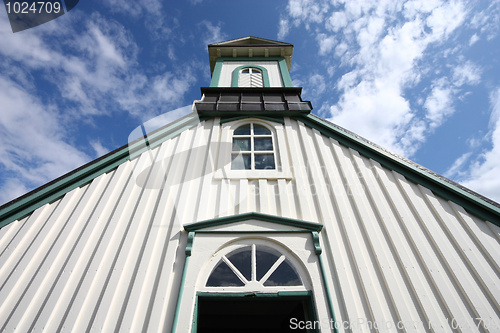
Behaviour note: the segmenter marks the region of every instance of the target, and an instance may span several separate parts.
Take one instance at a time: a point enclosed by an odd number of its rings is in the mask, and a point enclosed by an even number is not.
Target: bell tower
[[[292,44],[250,36],[209,45],[208,49],[212,79],[209,87],[201,88],[202,100],[195,102],[195,108],[200,116],[267,116],[274,117],[278,116],[308,114],[312,109],[311,102],[301,100],[301,88],[293,87],[290,75],[291,62],[293,50]]]

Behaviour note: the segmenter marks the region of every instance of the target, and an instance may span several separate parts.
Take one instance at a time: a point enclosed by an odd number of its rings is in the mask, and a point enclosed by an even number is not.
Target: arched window
[[[294,320],[300,322],[315,321],[317,317],[311,285],[306,273],[295,255],[271,242],[267,242],[261,239],[248,239],[228,246],[232,249],[222,249],[222,253],[217,253],[213,259],[216,263],[210,271],[208,278],[204,274],[196,296],[196,311],[194,315],[197,332],[217,332],[221,331],[230,332],[290,332],[290,323]],[[317,332],[317,329],[307,330],[300,329],[296,332]]]
[[[253,122],[241,126],[235,129],[233,133],[231,159],[231,170],[274,170],[276,167],[275,157],[276,159],[275,148],[273,142],[273,136],[270,130],[262,125]]]
[[[187,232],[186,257],[178,303],[175,314],[173,332],[290,332],[291,319],[300,322],[315,321],[319,318],[335,320],[331,304],[330,295],[320,255],[321,251],[319,235],[322,225],[318,223],[309,222],[258,213],[250,213],[207,220],[183,225]],[[330,331],[326,329],[298,330],[296,332],[305,332]]]
[[[287,258],[276,250],[263,245],[253,244],[236,250],[222,257],[208,278],[206,285],[208,287],[244,287],[250,284],[262,288],[280,286],[301,286],[303,284],[299,276]]]
[[[263,75],[261,70],[257,68],[253,67],[248,67],[240,70],[238,80],[238,87],[262,87],[264,86],[263,81]]]

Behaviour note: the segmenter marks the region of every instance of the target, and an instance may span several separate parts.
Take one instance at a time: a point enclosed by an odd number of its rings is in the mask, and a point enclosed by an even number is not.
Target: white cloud
[[[226,34],[222,31],[222,24],[220,21],[219,23],[215,25],[212,22],[205,20],[199,24],[203,31],[202,36],[202,42],[204,46],[209,45],[207,44],[217,43],[223,41],[224,41],[228,38]]]
[[[480,39],[478,35],[476,34],[475,34],[470,38],[469,42],[469,46],[471,46],[476,43]]]
[[[345,12],[341,12],[339,11],[337,12],[333,12],[332,14],[326,22],[326,28],[334,32],[338,32],[339,30],[344,28],[347,27],[348,21],[347,17]]]
[[[89,156],[75,148],[67,138],[65,130],[53,106],[45,104],[12,81],[0,76],[0,99],[2,103],[0,110],[0,164],[5,173],[7,185],[3,184],[1,188],[0,195],[4,200],[13,199],[22,190],[23,192],[34,184],[41,184],[57,177],[81,165],[90,160]],[[18,181],[17,190],[13,190],[13,178]]]
[[[197,79],[190,64],[175,72],[166,71],[144,74],[137,62],[138,47],[132,36],[122,25],[111,19],[105,19],[98,14],[82,17],[76,10],[69,19],[66,15],[39,27],[16,34],[0,32],[0,55],[3,61],[0,65],[0,167],[2,173],[0,188],[0,198],[5,201],[55,178],[89,161],[94,152],[99,155],[108,151],[97,138],[86,147],[76,148],[77,143],[73,136],[79,129],[74,127],[78,120],[93,124],[95,115],[129,116],[141,122],[182,104],[185,93]],[[0,15],[0,31],[7,31],[9,26],[6,15]],[[14,190],[13,179],[19,183]],[[48,40],[59,40],[50,44]]]
[[[279,29],[277,37],[279,41],[287,36],[290,29],[290,24],[288,20],[284,19],[280,19],[279,25]]]
[[[450,178],[454,178],[464,176],[464,172],[462,170],[467,161],[469,160],[472,154],[471,152],[467,152],[463,154],[460,157],[455,160],[451,167],[450,167],[445,171],[444,176]]]
[[[481,78],[481,72],[482,72],[481,68],[476,65],[470,61],[466,61],[466,62],[454,68],[453,69],[453,84],[456,86],[461,86],[465,84],[475,85],[479,83]]]
[[[482,154],[480,158],[470,165],[468,172],[468,176],[462,178],[461,183],[470,188],[500,203],[500,116],[500,86],[491,94],[490,101],[492,111],[490,117],[491,139],[492,148],[488,151]]]
[[[427,98],[424,104],[426,111],[426,118],[429,122],[429,127],[433,129],[440,126],[442,124],[446,117],[450,116],[455,111],[453,107],[453,101],[452,97],[453,93],[452,89],[448,88],[448,84],[446,80],[438,80],[437,84],[432,88],[432,92]]]
[[[137,20],[142,20],[147,29],[153,33],[153,37],[159,39],[164,39],[171,36],[172,28],[168,27],[165,22],[167,17],[164,13],[161,0],[122,1],[120,0],[102,0],[102,3],[107,6],[110,11],[129,16]]]
[[[335,37],[333,36],[328,36],[325,34],[321,33],[317,35],[317,39],[319,44],[319,54],[321,55],[325,55],[331,51],[335,45],[336,41]]]
[[[325,85],[322,104],[320,110],[322,114],[330,112],[330,120],[403,155],[411,157],[427,139],[430,134],[436,131],[454,115],[456,109],[465,96],[475,96],[475,91],[466,91],[468,85],[493,84],[486,68],[473,62],[469,47],[481,40],[487,42],[499,34],[500,8],[498,1],[482,4],[457,0],[449,1],[436,0],[384,1],[327,1],[290,0],[288,7],[288,15],[281,19],[293,22],[288,33],[293,34],[293,29],[305,28],[317,42],[317,51],[326,67],[324,72],[337,81]],[[469,152],[464,152],[446,172],[447,176],[461,178],[467,186],[500,201],[500,90],[491,96],[492,112],[488,136],[492,148],[477,157],[477,150],[485,143],[480,132],[467,141]],[[306,89],[314,82],[308,82]]]
[[[500,7],[498,1],[490,1],[488,7],[482,11],[475,13],[470,20],[469,23],[477,32],[473,37],[473,40],[477,40],[482,37],[487,40],[490,40],[497,36],[499,31],[498,26],[500,22]]]
[[[8,178],[1,183],[2,190],[0,192],[0,205],[20,196],[28,192],[31,189],[26,187],[23,183],[18,180],[20,179],[12,178]]]
[[[431,35],[433,39],[439,39],[448,37],[454,30],[462,24],[467,14],[467,11],[462,2],[454,1],[451,2],[446,4],[438,7],[432,10],[431,15],[427,18],[426,22],[428,27],[432,28],[432,35]]]
[[[423,123],[416,120],[408,102],[403,96],[403,89],[408,82],[416,79],[417,75],[413,70],[414,62],[421,57],[426,44],[422,41],[421,21],[408,22],[398,28],[394,28],[385,35],[381,34],[384,24],[380,18],[366,19],[366,27],[358,27],[360,47],[352,56],[354,46],[348,46],[348,53],[343,57],[350,57],[354,66],[353,70],[343,76],[339,82],[338,87],[343,93],[338,103],[332,109],[332,121],[348,128],[355,128],[356,132],[376,142],[400,153],[406,155],[413,153],[416,147],[414,139],[420,142],[425,138],[422,134],[423,128]]]
[[[91,147],[94,149],[95,153],[95,158],[100,157],[106,154],[110,151],[108,148],[104,147],[100,140],[91,140],[90,143]]]
[[[322,75],[318,74],[314,74],[309,77],[308,82],[305,89],[304,94],[308,96],[313,99],[324,92],[326,88],[326,83],[325,79]]]
[[[288,12],[291,17],[296,20],[300,21],[320,23],[324,21],[325,15],[330,7],[328,3],[324,1],[306,0],[290,0],[288,6]]]
[[[401,153],[404,147],[399,147],[395,138],[403,135],[411,119],[409,103],[402,97],[398,86],[384,80],[378,80],[372,81],[364,80],[356,86],[345,90],[340,102],[336,105],[331,107],[332,121],[347,128],[356,128],[356,133],[371,139],[375,138],[377,143]]]
[[[339,74],[339,63],[344,72],[335,87],[338,97],[330,106],[331,116],[330,120],[405,156],[413,155],[425,140],[427,135],[445,122],[454,112],[453,103],[458,85],[475,84],[480,81],[480,70],[470,62],[464,62],[453,70],[454,83],[449,80],[435,83],[431,90],[422,90],[417,98],[425,102],[411,104],[406,95],[408,89],[417,85],[433,63],[426,58],[428,49],[448,40],[469,14],[462,2],[428,1],[385,1],[371,2],[341,1],[331,6],[323,2],[289,1],[289,17],[308,28],[315,23],[314,36],[318,42],[318,53],[324,56],[330,67],[327,72]],[[325,88],[325,94],[333,92]]]

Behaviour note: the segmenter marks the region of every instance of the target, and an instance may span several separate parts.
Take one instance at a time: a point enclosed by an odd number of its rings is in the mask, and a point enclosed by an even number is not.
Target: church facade
[[[210,86],[201,88],[202,98],[193,103],[193,112],[142,137],[0,208],[0,332],[77,332],[81,331],[264,332],[499,332],[500,326],[500,205],[312,114],[312,103],[302,100],[301,89],[292,85],[290,74],[293,45],[252,36],[208,45],[212,80]]]

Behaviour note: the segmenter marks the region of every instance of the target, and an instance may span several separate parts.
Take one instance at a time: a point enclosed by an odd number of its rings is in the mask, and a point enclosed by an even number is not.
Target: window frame
[[[323,224],[259,213],[248,213],[234,216],[230,216],[207,220],[183,225],[188,237],[182,237],[180,244],[184,244],[186,256],[180,284],[179,295],[174,317],[172,332],[187,332],[196,327],[197,312],[196,307],[197,296],[201,294],[221,297],[232,296],[241,298],[248,294],[258,297],[273,297],[285,294],[305,295],[310,293],[311,299],[316,317],[325,320],[336,320],[331,303],[329,288],[321,258],[322,252],[319,233]],[[301,280],[302,286],[268,286],[264,288],[251,288],[246,291],[239,287],[212,287],[210,291],[206,286],[206,282],[223,255],[226,255],[237,249],[252,243],[261,244],[285,255]],[[329,327],[321,327],[320,332],[330,332]]]
[[[228,216],[192,223],[184,224],[184,234],[180,241],[180,248],[185,247],[185,256],[184,268],[180,268],[181,278],[178,298],[172,325],[172,332],[186,332],[196,330],[197,310],[195,305],[198,295],[222,297],[231,296],[240,298],[249,295],[257,297],[274,297],[282,295],[309,295],[317,318],[336,322],[329,285],[321,258],[322,251],[319,234],[323,227],[321,223],[313,222],[259,213],[247,213],[238,215]],[[249,291],[242,291],[240,287],[229,288],[225,287],[214,287],[216,291],[205,289],[208,278],[223,255],[229,254],[233,250],[252,243],[259,243],[267,247],[272,248],[285,255],[302,281],[302,286],[270,286]],[[330,332],[330,327],[321,326],[320,332]],[[339,331],[334,327],[335,333]]]
[[[240,240],[224,247],[215,254],[213,256],[207,264],[207,269],[203,273],[199,283],[198,292],[224,293],[229,292],[246,292],[275,293],[285,291],[306,292],[312,290],[312,286],[309,280],[304,281],[304,277],[307,276],[307,272],[293,253],[281,247],[277,244],[261,238],[251,238]],[[223,259],[223,258],[235,251],[250,246],[261,246],[270,248],[284,257],[283,261],[287,260],[290,265],[295,271],[301,280],[301,285],[285,286],[267,286],[263,285],[259,286],[253,280],[242,286],[207,286],[208,280],[215,269]]]
[[[278,158],[277,153],[275,147],[276,146],[275,139],[271,130],[267,127],[253,121],[252,121],[238,127],[233,130],[232,140],[231,159],[231,170],[244,170],[248,171],[253,170],[276,170],[278,165]],[[234,159],[233,156],[239,156],[242,155],[250,155],[250,169],[233,169],[233,163]],[[274,167],[272,168],[256,168],[256,155],[272,155]],[[271,138],[272,150],[259,150],[255,149],[255,143],[256,139],[266,139]],[[249,150],[234,150],[234,139],[250,139],[250,145]],[[234,134],[238,129],[247,125],[250,125],[250,134]],[[255,124],[263,127],[269,131],[269,134],[255,134]]]
[[[238,87],[259,88],[265,87],[264,86],[263,74],[262,70],[257,68],[253,66],[250,66],[243,68],[239,71],[238,76]],[[245,75],[248,75],[249,86],[243,85],[242,84]],[[246,70],[248,70],[248,73],[245,73]],[[253,85],[255,84],[254,83],[260,83],[258,84]]]
[[[225,123],[220,126],[221,134],[219,144],[218,157],[216,163],[214,175],[214,179],[292,179],[292,174],[290,166],[290,161],[286,141],[283,124],[264,120],[257,118],[248,118]],[[275,169],[265,169],[235,170],[231,169],[233,151],[232,146],[233,134],[236,129],[248,123],[252,123],[260,125],[268,129],[271,133],[273,141],[273,148],[275,164]]]
[[[239,84],[239,78],[242,70],[246,69],[247,68],[252,68],[260,70],[262,77],[262,79],[263,85],[258,87],[247,87],[250,88],[257,88],[270,87],[269,77],[268,72],[266,68],[262,66],[251,64],[250,65],[246,64],[248,65],[243,65],[235,68],[232,73],[232,77],[231,84],[232,87],[240,87]]]

